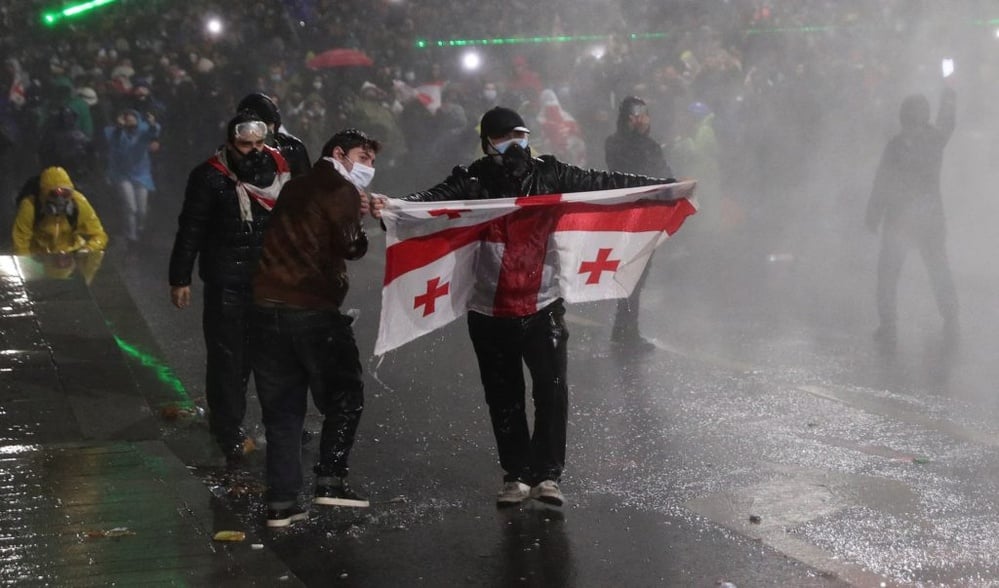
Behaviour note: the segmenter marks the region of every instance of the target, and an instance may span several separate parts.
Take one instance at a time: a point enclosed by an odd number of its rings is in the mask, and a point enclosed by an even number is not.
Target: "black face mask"
[[[55,197],[46,198],[42,210],[43,214],[47,216],[71,216],[74,211],[74,204],[71,198]]]
[[[501,157],[503,167],[507,174],[514,178],[520,178],[526,175],[530,171],[531,156],[530,147],[525,149],[518,144],[514,143],[505,150]]]
[[[237,156],[231,164],[232,171],[240,181],[262,187],[271,186],[276,176],[277,171],[275,161],[269,154],[256,150],[252,150],[245,154]]]

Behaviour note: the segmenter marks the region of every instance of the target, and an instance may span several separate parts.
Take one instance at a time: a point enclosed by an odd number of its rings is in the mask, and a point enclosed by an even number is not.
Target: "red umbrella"
[[[373,65],[373,61],[364,52],[354,49],[337,48],[328,50],[321,53],[308,60],[306,64],[310,69],[318,69],[333,68],[351,66],[369,66]]]

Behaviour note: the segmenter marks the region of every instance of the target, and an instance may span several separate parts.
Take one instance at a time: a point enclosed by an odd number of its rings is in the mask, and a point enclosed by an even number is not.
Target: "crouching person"
[[[284,527],[309,517],[299,500],[303,484],[301,445],[308,390],[323,418],[313,505],[367,507],[369,503],[347,485],[348,460],[363,408],[363,378],[350,318],[339,311],[349,288],[345,260],[357,260],[366,253],[368,242],[360,221],[368,206],[364,190],[374,173],[373,164],[381,144],[357,130],[344,130],[333,136],[323,148],[320,159],[308,174],[292,179],[282,190],[265,232],[263,250],[253,283],[254,311],[251,320],[252,365],[267,438],[266,477],[267,527]]]
[[[66,170],[60,167],[49,167],[42,171],[36,182],[32,180],[23,188],[14,225],[12,229],[13,254],[21,255],[57,254],[103,252],[108,241],[108,237],[95,211],[85,196],[76,190]]]

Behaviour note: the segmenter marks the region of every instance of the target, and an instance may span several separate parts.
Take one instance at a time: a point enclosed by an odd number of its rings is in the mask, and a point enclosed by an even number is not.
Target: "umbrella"
[[[307,67],[311,69],[321,69],[351,66],[369,66],[373,65],[373,61],[364,52],[354,49],[339,48],[328,50],[318,54],[306,62]]]

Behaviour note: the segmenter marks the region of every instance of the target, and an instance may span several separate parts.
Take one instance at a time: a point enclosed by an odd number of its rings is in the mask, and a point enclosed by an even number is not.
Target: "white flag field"
[[[390,198],[381,216],[387,230],[386,263],[379,330],[374,352],[378,356],[446,325],[470,311],[498,317],[528,316],[561,298],[570,303],[629,297],[655,249],[679,229],[687,217],[696,212],[694,180],[669,184],[588,192],[494,199],[413,203]]]

